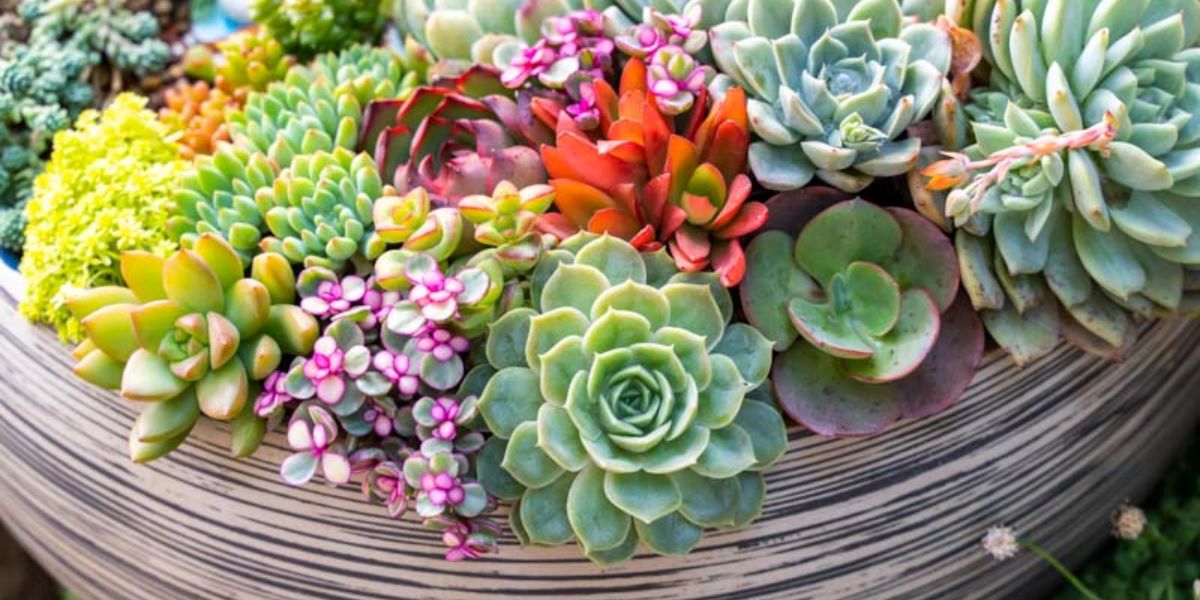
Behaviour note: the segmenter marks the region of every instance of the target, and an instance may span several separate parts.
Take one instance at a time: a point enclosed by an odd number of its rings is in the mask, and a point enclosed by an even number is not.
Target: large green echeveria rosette
[[[726,21],[711,29],[712,52],[721,73],[710,86],[717,95],[735,84],[751,95],[748,108],[757,142],[751,145],[749,159],[752,171],[763,187],[783,191],[801,188],[816,177],[846,192],[860,192],[876,177],[901,175],[914,167],[921,147],[917,138],[900,139],[909,126],[931,113],[953,58],[950,38],[945,32],[928,23],[906,23],[898,0],[866,0],[855,2],[827,0],[749,0],[727,8]]]
[[[544,255],[532,277],[533,306],[509,311],[491,327],[486,353],[495,372],[481,395],[479,408],[494,437],[480,454],[480,479],[495,497],[518,500],[511,513],[512,526],[524,543],[551,545],[577,540],[590,560],[607,564],[631,558],[639,542],[660,555],[690,552],[708,527],[743,527],[760,513],[765,488],[760,471],[778,459],[787,447],[783,420],[770,403],[748,398],[747,393],[765,382],[770,368],[771,344],[751,326],[730,323],[732,300],[713,278],[677,273],[662,253],[641,256],[632,246],[616,238],[580,235]]]

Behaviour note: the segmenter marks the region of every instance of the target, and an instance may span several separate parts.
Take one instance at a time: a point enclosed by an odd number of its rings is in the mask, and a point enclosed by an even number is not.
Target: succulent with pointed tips
[[[265,91],[271,82],[282,81],[295,63],[295,58],[287,54],[280,43],[261,27],[239,31],[216,44],[221,56],[220,62],[212,67],[213,80],[217,88],[243,102],[251,91]]]
[[[924,118],[933,109],[951,62],[952,46],[947,33],[930,24],[905,24],[898,0],[839,2],[832,0],[747,0],[744,13],[711,29],[711,49],[721,73],[710,88],[719,95],[732,84],[742,87],[751,97],[748,106],[755,135],[760,139],[750,147],[750,167],[763,187],[781,191],[801,188],[814,177],[850,193],[861,191],[876,177],[896,176],[913,168],[921,145],[916,138],[901,139],[908,126]]]
[[[229,131],[226,121],[229,114],[236,109],[236,101],[221,89],[213,89],[204,81],[193,83],[182,80],[164,93],[165,105],[159,112],[159,119],[173,132],[178,132],[181,155],[188,160],[199,154],[212,154],[220,142],[229,141]]]
[[[1194,314],[1200,311],[1200,288],[1191,274],[1200,262],[1200,215],[1194,198],[1200,197],[1200,77],[1193,47],[1200,38],[1200,5],[1183,0],[1077,3],[1054,1],[1023,9],[1014,3],[978,0],[971,15],[991,69],[991,81],[972,92],[971,103],[962,108],[976,143],[925,168],[927,190],[916,191],[927,214],[946,227],[954,226],[965,287],[993,337],[1023,365],[1052,350],[1062,338],[1101,355],[1119,358],[1135,336],[1131,316]]]
[[[728,323],[733,308],[727,291],[710,278],[678,273],[661,255],[641,256],[633,246],[616,238],[582,233],[546,257],[533,274],[534,307],[511,310],[492,325],[486,353],[495,372],[480,397],[479,410],[493,435],[477,459],[480,479],[493,496],[518,500],[509,522],[524,544],[555,544],[577,540],[590,560],[605,564],[630,559],[640,541],[658,554],[685,554],[698,543],[705,528],[743,526],[759,514],[764,491],[760,470],[774,462],[787,447],[782,417],[768,404],[746,396],[767,379],[771,344],[751,326]]]
[[[495,187],[491,196],[480,195],[463,198],[458,207],[463,217],[475,225],[475,241],[495,249],[494,255],[506,269],[516,272],[526,272],[532,269],[540,258],[543,247],[542,235],[537,231],[537,225],[554,200],[554,188],[544,184],[533,185],[520,189],[505,180]]]
[[[769,231],[756,238],[749,246],[747,278],[740,290],[748,320],[761,330],[782,354],[776,359],[772,379],[781,407],[798,422],[822,435],[855,436],[879,433],[900,418],[921,418],[944,410],[965,391],[982,357],[984,336],[978,317],[958,294],[959,277],[954,252],[947,238],[918,214],[903,208],[882,209],[860,199],[837,203],[794,225],[802,228],[796,238],[781,231]],[[808,198],[815,205],[823,200]]]
[[[551,135],[547,127],[537,122],[530,122],[527,127],[506,128],[492,109],[516,111],[508,97],[512,93],[500,83],[498,74],[494,70],[477,66],[457,77],[418,88],[405,100],[378,100],[368,106],[364,120],[360,146],[374,156],[381,174],[403,193],[422,186],[438,204],[453,206],[465,196],[491,193],[499,182],[508,181],[519,187],[545,182],[545,172],[533,146],[549,140]]]
[[[606,232],[631,241],[640,248],[651,249],[659,245],[667,245],[678,267],[688,272],[712,267],[726,287],[738,284],[744,272],[744,257],[739,238],[759,228],[768,214],[762,203],[749,201],[751,182],[745,171],[750,128],[745,96],[739,88],[731,88],[722,101],[709,104],[703,89],[686,130],[677,134],[671,119],[659,111],[646,86],[646,68],[636,59],[625,67],[619,96],[605,80],[594,81],[598,122],[595,131],[583,131],[567,113],[558,113],[556,144],[542,147],[542,154],[562,217],[546,217],[596,233]]]
[[[130,440],[131,457],[138,462],[150,461],[171,451],[183,441],[201,414],[217,420],[234,421],[234,444],[243,443],[241,455],[252,453],[258,442],[239,437],[263,435],[250,403],[252,384],[265,379],[278,368],[283,354],[304,355],[311,350],[318,334],[317,320],[294,304],[294,276],[285,258],[275,254],[262,254],[253,261],[250,277],[244,277],[244,263],[228,243],[213,233],[200,236],[191,250],[180,250],[166,259],[144,252],[126,252],[121,259],[121,271],[128,288],[111,286],[91,289],[69,299],[70,309],[81,319],[87,336],[74,372],[82,378],[99,386],[119,390],[125,399],[148,404],[134,425]]]

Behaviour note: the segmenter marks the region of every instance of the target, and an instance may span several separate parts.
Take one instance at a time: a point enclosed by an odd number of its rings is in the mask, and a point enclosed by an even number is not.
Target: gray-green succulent
[[[779,458],[787,447],[783,419],[770,403],[747,397],[767,379],[771,360],[771,342],[746,324],[730,324],[733,301],[714,277],[678,273],[663,252],[643,255],[618,238],[581,234],[545,254],[532,276],[534,307],[511,310],[492,325],[486,352],[494,373],[480,397],[479,409],[494,436],[479,456],[479,478],[494,496],[517,500],[510,521],[524,544],[562,544],[576,539],[591,560],[604,564],[630,559],[639,542],[660,554],[685,554],[698,543],[706,527],[741,527],[759,515],[764,492],[761,470]]]
[[[1200,263],[1200,48],[1200,4],[1187,0],[1061,0],[1010,2],[979,0],[966,7],[992,69],[989,84],[975,90],[964,109],[976,144],[924,170],[933,189],[959,186],[944,197],[918,190],[919,203],[931,218],[959,228],[956,239],[965,287],[994,337],[1021,362],[1028,362],[1054,348],[1062,336],[1084,348],[1115,357],[1133,338],[1132,315],[1194,314],[1200,311],[1200,279],[1194,270]]]
[[[711,29],[711,49],[721,73],[710,86],[719,97],[729,86],[741,86],[751,97],[748,108],[757,142],[751,145],[749,159],[752,171],[763,186],[775,190],[792,190],[804,186],[816,177],[847,192],[860,192],[876,177],[901,175],[915,166],[921,143],[917,138],[903,138],[908,127],[931,113],[951,64],[952,50],[949,34],[927,23],[907,23],[898,0],[749,0],[729,3],[725,21]]]

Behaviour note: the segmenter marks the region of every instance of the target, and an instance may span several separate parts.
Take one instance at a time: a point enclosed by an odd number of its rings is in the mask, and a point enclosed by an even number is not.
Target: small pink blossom
[[[326,280],[318,283],[315,295],[303,298],[300,305],[307,312],[319,317],[333,317],[349,310],[367,294],[367,283],[363,278],[356,276],[347,276],[339,282]]]
[[[439,362],[444,362],[453,358],[455,354],[466,352],[469,348],[469,341],[463,336],[454,334],[447,329],[435,327],[427,329],[424,333],[418,334],[416,348],[423,353],[432,354]]]
[[[519,54],[500,76],[502,84],[510,88],[516,88],[521,86],[531,77],[535,77],[545,72],[558,60],[558,51],[548,46],[543,39],[533,46],[522,49]]]
[[[372,402],[363,413],[362,417],[364,421],[372,424],[373,431],[380,437],[388,437],[394,430],[394,420],[377,404]]]
[[[373,280],[368,280],[367,284],[368,288],[361,303],[370,310],[371,315],[361,323],[362,329],[373,329],[380,323],[384,322],[391,309],[403,298],[398,291],[385,291],[374,288]]]
[[[449,441],[453,441],[457,436],[458,428],[456,421],[460,412],[460,405],[455,399],[448,397],[439,397],[430,410],[430,415],[436,424],[432,429],[432,434],[435,438]]]
[[[437,473],[433,472],[427,472],[421,476],[420,481],[421,492],[425,494],[432,505],[436,507],[454,506],[462,502],[465,497],[465,491],[462,486],[459,478],[444,472]]]
[[[319,399],[327,404],[335,404],[343,398],[345,391],[345,382],[341,376],[344,371],[344,354],[332,337],[325,336],[317,340],[314,346],[313,354],[305,363],[303,367],[303,373],[312,382],[316,389],[316,394]]]

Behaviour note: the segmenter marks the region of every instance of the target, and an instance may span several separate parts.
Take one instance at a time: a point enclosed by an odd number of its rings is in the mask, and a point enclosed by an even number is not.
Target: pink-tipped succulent
[[[286,371],[273,371],[263,382],[261,390],[255,401],[254,408],[255,415],[261,418],[269,417],[286,406],[295,399],[287,392],[286,381],[287,375]]]
[[[411,287],[407,299],[396,304],[389,315],[386,325],[389,330],[402,335],[415,336],[425,331],[427,325],[448,323],[459,315],[460,306],[477,304],[484,298],[489,286],[488,276],[482,269],[468,268],[454,275],[446,275],[432,256],[425,254],[412,255],[405,265],[405,275]]]
[[[279,474],[288,485],[301,486],[310,481],[320,468],[326,482],[334,485],[347,483],[351,476],[351,465],[345,453],[344,444],[338,442],[339,428],[333,416],[323,407],[313,404],[305,404],[297,410],[288,426],[287,438],[290,448],[295,452],[283,461]]]
[[[384,322],[392,309],[402,298],[399,292],[392,290],[383,290],[378,287],[373,278],[367,280],[367,291],[362,301],[363,305],[370,311],[370,316],[364,319],[361,324],[364,329],[374,329]]]
[[[341,417],[356,413],[363,406],[365,398],[382,395],[391,386],[388,382],[364,377],[371,364],[371,352],[365,345],[365,335],[355,322],[340,318],[327,327],[323,335],[314,345],[312,353],[302,361],[296,361],[288,373],[287,392],[294,398],[307,400],[315,397]]]
[[[494,52],[494,58],[502,70],[501,82],[509,88],[522,88],[531,78],[546,88],[562,89],[571,78],[579,74],[592,78],[605,76],[611,71],[615,44],[605,33],[605,19],[600,12],[593,10],[576,10],[560,16],[551,16],[542,23],[542,37],[530,47],[518,40],[512,40],[499,44]]]
[[[418,392],[420,381],[419,370],[409,356],[403,353],[395,353],[388,350],[381,350],[373,357],[373,366],[396,386],[398,393],[406,397],[414,396]]]
[[[489,519],[473,518],[454,522],[443,531],[443,543],[448,547],[445,556],[447,561],[456,562],[468,559],[476,559],[486,554],[495,553],[498,549],[497,538],[501,531],[499,524]]]
[[[425,518],[437,517],[445,513],[450,513],[467,518],[478,516],[487,506],[487,494],[479,483],[465,480],[460,476],[468,470],[467,460],[461,455],[451,454],[443,444],[431,444],[427,442],[419,453],[407,459],[404,464],[404,472],[407,484],[417,491],[415,507],[419,515]]]
[[[362,420],[370,425],[372,431],[381,438],[391,435],[395,428],[394,419],[387,408],[381,403],[377,401],[369,401],[361,416]]]
[[[512,88],[522,87],[530,77],[537,77],[548,71],[558,61],[558,52],[543,40],[533,46],[522,48],[509,65],[501,74],[501,82],[506,86]]]
[[[451,360],[455,355],[462,354],[468,351],[470,347],[470,343],[464,336],[458,335],[447,329],[439,327],[427,327],[426,331],[416,336],[416,349],[423,353],[431,355],[438,361],[443,362]]]
[[[447,259],[458,250],[463,237],[464,224],[458,212],[451,208],[431,209],[431,199],[426,188],[418,187],[403,195],[393,195],[380,198],[373,206],[373,217],[377,233],[384,242],[391,244],[402,244],[404,249],[411,252],[426,252],[441,260]],[[383,279],[380,274],[376,272],[376,279]]]
[[[307,312],[319,318],[329,319],[345,313],[362,301],[368,290],[367,280],[356,275],[349,275],[339,280],[333,271],[323,267],[309,267],[298,278],[298,291],[301,297],[300,306]]]
[[[477,414],[477,400],[472,396],[461,402],[453,397],[444,396],[436,399],[424,397],[413,406],[413,416],[418,428],[418,435],[423,439],[436,439],[454,443],[462,430],[464,431]]]
[[[673,116],[681,114],[691,109],[698,95],[704,90],[715,74],[713,68],[700,63],[684,49],[678,46],[665,46],[654,53],[648,68],[648,88],[658,107],[664,114]]]
[[[363,487],[364,493],[368,498],[380,501],[385,505],[387,514],[391,518],[398,518],[406,512],[409,506],[409,500],[414,491],[408,487],[402,469],[395,463],[388,460],[379,464],[364,478]]]
[[[543,244],[537,226],[543,215],[554,201],[554,188],[541,184],[519,189],[509,182],[505,181],[497,185],[491,196],[480,195],[464,198],[458,207],[464,218],[475,224],[475,241],[496,249],[495,256],[507,268],[519,273],[531,270],[540,258]]]

